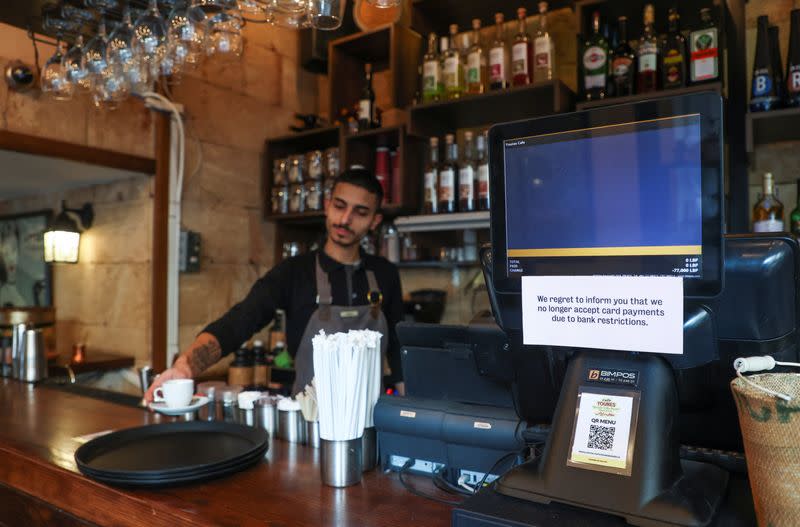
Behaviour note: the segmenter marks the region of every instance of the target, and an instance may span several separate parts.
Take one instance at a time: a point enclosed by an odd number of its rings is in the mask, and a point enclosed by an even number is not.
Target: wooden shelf
[[[440,35],[446,35],[450,24],[457,24],[462,32],[470,28],[472,19],[477,18],[481,19],[483,27],[494,26],[494,13],[502,11],[507,21],[516,20],[516,10],[523,3],[518,0],[494,0],[490,2],[483,0],[412,0],[412,26],[421,33],[426,34],[432,31]],[[547,10],[552,11],[565,7],[571,7],[574,1],[570,0],[551,0]],[[529,15],[536,15],[535,3],[529,8]]]
[[[395,219],[395,225],[400,233],[425,232],[456,230],[489,228],[490,224],[490,215],[489,211],[444,214],[418,215],[399,217]]]
[[[453,262],[433,260],[429,261],[402,261],[395,264],[399,269],[428,269],[432,268],[439,269],[448,269],[465,268],[476,267],[480,264],[476,261],[470,262]]]
[[[713,82],[711,83],[694,85],[683,88],[667,90],[662,90],[655,92],[619,97],[615,97],[594,101],[583,101],[576,104],[576,110],[584,110],[643,101],[676,96],[707,91],[713,91],[722,94],[722,82]]]
[[[279,224],[288,225],[310,225],[323,224],[324,222],[325,215],[324,211],[311,211],[309,212],[291,213],[275,215],[270,215],[266,216],[266,220]]]
[[[572,110],[574,94],[562,81],[552,81],[490,92],[478,95],[467,95],[459,99],[420,104],[409,108],[412,133],[423,136],[437,136],[462,128],[469,128],[487,126],[497,123],[541,116]]]
[[[318,149],[322,149],[338,145],[339,142],[340,126],[331,126],[322,128],[313,129],[277,137],[267,140],[267,144],[272,148],[277,150],[283,147],[288,150],[287,155],[293,153],[298,153]]]
[[[795,141],[800,140],[800,107],[796,108],[789,108],[764,112],[754,112],[746,114],[746,147],[748,153],[753,153],[755,146],[785,141]]]

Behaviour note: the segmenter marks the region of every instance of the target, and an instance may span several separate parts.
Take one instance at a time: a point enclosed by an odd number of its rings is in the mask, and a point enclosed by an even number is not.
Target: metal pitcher
[[[43,335],[41,329],[29,329],[24,332],[24,337],[20,360],[20,374],[19,379],[26,382],[36,382],[47,378],[47,361]]]

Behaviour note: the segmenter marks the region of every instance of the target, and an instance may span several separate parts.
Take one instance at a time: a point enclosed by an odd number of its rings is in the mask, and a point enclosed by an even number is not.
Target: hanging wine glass
[[[208,19],[207,54],[224,60],[232,60],[240,57],[243,51],[243,41],[242,32],[243,20],[237,7],[216,14]]]
[[[41,88],[42,92],[56,100],[67,100],[71,99],[74,91],[74,85],[68,81],[66,73],[63,64],[63,58],[67,51],[67,45],[63,42],[59,38],[56,45],[56,50],[53,56],[48,59],[41,73]]]
[[[101,18],[97,33],[86,45],[83,56],[83,64],[89,75],[91,82],[91,94],[95,105],[109,109],[113,109],[129,95],[129,85],[120,64],[109,64],[107,59],[108,45],[105,21]]]
[[[308,8],[308,0],[274,0],[274,8],[277,12],[301,14],[306,12]]]
[[[85,0],[87,6],[95,9],[101,12],[101,14],[108,11],[118,10],[121,6],[121,0]]]
[[[402,0],[366,0],[368,4],[373,5],[378,8],[395,8],[401,6]]]
[[[262,23],[271,23],[273,19],[273,15],[272,0],[238,0],[237,3],[243,18],[247,21]]]
[[[273,0],[273,23],[279,26],[292,29],[299,29],[312,26],[309,17],[310,5],[309,0]]]
[[[167,53],[167,30],[165,22],[158,8],[156,0],[149,0],[148,11],[136,20],[134,27],[134,38],[133,43],[135,52],[143,63],[148,69],[151,75],[157,76],[160,71],[161,64]]]
[[[197,66],[205,55],[206,49],[206,42],[208,26],[205,14],[201,8],[185,3],[178,3],[169,16],[167,21],[168,31],[168,53],[173,59],[178,70],[183,71]]]
[[[107,55],[108,39],[106,33],[106,29],[105,20],[101,18],[96,35],[89,40],[84,49],[82,65],[89,75],[90,79],[102,73],[107,68]]]
[[[154,80],[148,69],[134,50],[134,27],[131,21],[130,9],[126,6],[123,12],[123,20],[112,32],[109,37],[107,57],[110,64],[121,69],[132,91],[138,93],[150,91]]]
[[[310,0],[309,5],[309,18],[311,26],[317,29],[328,31],[338,29],[341,25],[344,17],[346,0]]]
[[[79,35],[76,39],[75,44],[67,52],[64,56],[62,65],[64,69],[67,80],[77,89],[81,91],[88,92],[91,87],[91,80],[88,71],[83,63],[84,47],[83,35]]]

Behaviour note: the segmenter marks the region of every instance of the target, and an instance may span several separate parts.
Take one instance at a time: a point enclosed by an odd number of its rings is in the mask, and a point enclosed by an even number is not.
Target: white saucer
[[[164,401],[152,402],[148,405],[150,409],[169,416],[176,416],[181,415],[198,410],[209,402],[209,398],[205,396],[194,396],[188,406],[182,407],[168,407]]]

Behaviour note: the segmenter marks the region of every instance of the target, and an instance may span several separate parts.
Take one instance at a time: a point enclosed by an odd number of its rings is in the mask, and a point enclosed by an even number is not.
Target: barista
[[[289,352],[294,356],[296,373],[292,394],[298,393],[314,378],[311,338],[321,330],[331,333],[353,329],[370,329],[382,333],[381,345],[387,379],[402,393],[399,348],[394,326],[403,316],[402,293],[398,269],[384,258],[367,254],[360,247],[360,241],[383,221],[380,209],[383,194],[381,185],[372,173],[363,169],[349,169],[336,179],[329,205],[325,208],[327,237],[323,249],[284,260],[255,283],[246,298],[204,329],[186,351],[179,356],[171,367],[156,378],[145,396],[146,401],[152,401],[154,390],[166,380],[195,377],[239,346],[272,320],[277,309],[283,309],[287,316],[287,337]]]

